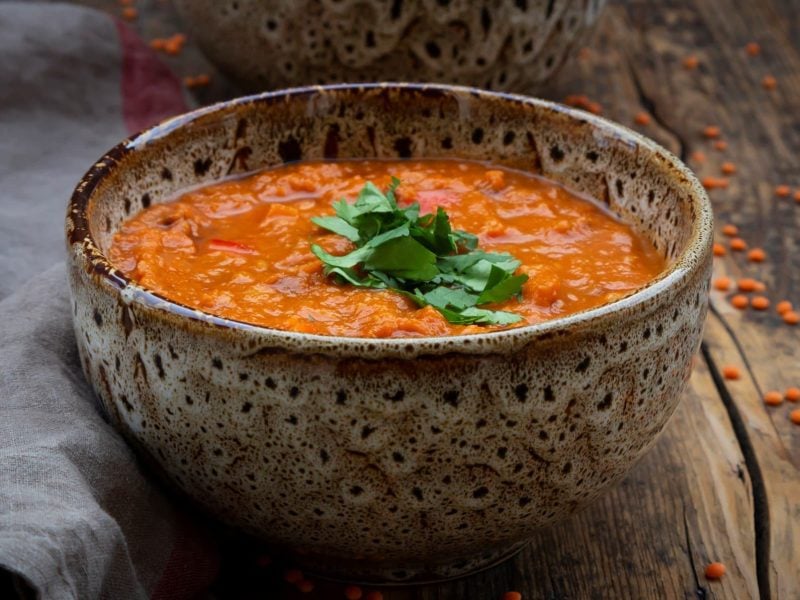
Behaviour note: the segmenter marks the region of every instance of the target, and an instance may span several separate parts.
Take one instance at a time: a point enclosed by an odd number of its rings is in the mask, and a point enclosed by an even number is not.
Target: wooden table
[[[659,442],[619,485],[586,510],[567,521],[539,532],[524,551],[507,563],[465,579],[428,587],[384,590],[384,599],[499,599],[506,590],[519,590],[525,598],[569,599],[800,598],[800,427],[789,422],[789,412],[800,405],[765,406],[761,398],[767,390],[800,387],[800,326],[786,326],[775,311],[736,310],[728,301],[733,292],[713,292],[704,343],[687,393]],[[772,305],[785,298],[800,308],[800,201],[776,196],[774,188],[781,183],[800,190],[800,2],[796,0],[630,0],[609,4],[585,50],[572,60],[545,96],[558,100],[570,94],[585,94],[602,105],[604,115],[646,133],[687,161],[702,176],[720,176],[721,163],[729,160],[738,168],[728,187],[710,192],[717,220],[718,240],[728,246],[720,227],[734,223],[748,244],[766,249],[767,261],[752,264],[741,251],[716,259],[715,276],[752,277],[764,282]],[[343,598],[341,586],[319,582],[311,594],[301,594],[282,580],[282,564],[259,570],[248,553],[238,548],[228,550],[215,592],[222,598]],[[181,75],[212,74],[212,86],[195,91],[200,104],[235,94],[190,42],[180,56],[164,58]],[[168,2],[138,0],[139,17],[133,24],[146,40],[180,31],[181,25]],[[728,148],[721,152],[702,134],[705,125],[719,125]],[[723,561],[728,571],[722,580],[708,583],[703,572],[709,561]],[[77,0],[119,14],[121,8],[115,0]],[[737,365],[743,376],[734,382],[721,376],[724,365]],[[770,73],[778,80],[775,91],[764,90],[761,79]],[[761,55],[749,56],[744,47],[751,40],[761,43]],[[635,115],[643,111],[651,115],[650,125],[634,125]],[[694,70],[683,65],[689,55],[700,59]],[[704,163],[690,157],[698,150],[706,155]]]

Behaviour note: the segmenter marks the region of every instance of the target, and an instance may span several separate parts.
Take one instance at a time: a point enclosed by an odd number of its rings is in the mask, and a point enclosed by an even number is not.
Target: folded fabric
[[[129,30],[103,13],[65,5],[0,2],[0,178],[0,237],[0,389],[0,598],[25,590],[42,599],[109,599],[194,598],[208,588],[217,571],[217,553],[202,529],[182,513],[148,477],[120,436],[106,423],[81,372],[74,339],[64,266],[63,221],[67,199],[80,176],[104,151],[137,128],[186,109],[179,82]]]

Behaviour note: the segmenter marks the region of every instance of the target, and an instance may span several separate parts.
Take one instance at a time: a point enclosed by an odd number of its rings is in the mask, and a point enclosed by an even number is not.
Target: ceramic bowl
[[[294,553],[307,569],[368,581],[414,581],[455,576],[489,565],[518,549],[535,529],[564,518],[615,483],[655,440],[679,402],[703,328],[711,267],[712,217],[706,194],[688,169],[657,144],[607,120],[541,100],[446,86],[377,84],[296,89],[234,100],[171,119],[118,145],[91,167],[73,194],[66,223],[75,331],[83,367],[111,421],[177,487],[221,521]],[[454,157],[487,161],[541,174],[596,198],[650,239],[668,262],[668,269],[644,288],[616,302],[559,319],[506,331],[455,337],[408,339],[339,338],[272,330],[215,317],[165,299],[129,280],[104,258],[112,236],[129,215],[172,197],[179,189],[296,159]]]
[[[347,81],[435,81],[530,93],[534,92],[557,71],[568,54],[595,21],[606,0],[506,0],[487,2],[456,0],[173,0],[192,36],[212,62],[247,89],[258,91],[297,85],[323,84]]]

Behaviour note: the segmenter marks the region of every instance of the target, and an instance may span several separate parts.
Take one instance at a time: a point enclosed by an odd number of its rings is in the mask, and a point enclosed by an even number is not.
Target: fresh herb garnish
[[[481,308],[481,305],[498,303],[521,294],[521,285],[529,278],[525,274],[513,275],[521,263],[509,254],[485,252],[478,248],[478,237],[467,232],[452,229],[447,213],[439,206],[436,213],[420,215],[420,206],[416,202],[404,208],[398,207],[394,192],[401,181],[392,177],[392,182],[384,194],[372,182],[367,182],[352,205],[343,199],[333,203],[336,216],[312,217],[312,222],[324,229],[345,237],[356,245],[356,249],[343,256],[333,256],[314,243],[310,249],[324,264],[324,273],[346,283],[361,287],[392,289],[405,295],[422,307],[430,305],[439,311],[450,323],[462,324],[508,325],[523,319],[516,313]]]

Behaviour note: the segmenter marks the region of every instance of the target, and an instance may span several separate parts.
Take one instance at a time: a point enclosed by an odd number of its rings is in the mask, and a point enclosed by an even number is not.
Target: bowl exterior
[[[606,0],[560,0],[521,2],[506,0],[481,3],[458,0],[443,2],[428,0],[392,1],[376,0],[174,0],[191,33],[205,53],[221,70],[251,90],[277,89],[288,86],[360,81],[413,81],[455,83],[487,88],[532,93],[558,71],[571,49],[595,21]]]
[[[491,563],[520,547],[535,529],[564,518],[618,480],[654,441],[677,406],[702,335],[711,267],[711,222],[702,188],[673,158],[646,140],[602,120],[531,99],[484,95],[468,89],[385,87],[301,91],[226,104],[167,123],[117,148],[102,159],[78,186],[67,220],[74,326],[83,368],[111,421],[176,486],[221,521],[296,553],[302,562],[324,573],[347,573],[350,578],[398,582],[455,576]],[[273,161],[263,143],[288,160],[332,148],[330,131],[336,132],[338,155],[430,155],[438,151],[461,156],[485,147],[486,156],[523,157],[540,172],[584,186],[598,172],[610,208],[633,216],[662,215],[653,230],[661,249],[677,262],[672,272],[641,293],[595,311],[539,326],[485,335],[417,340],[359,340],[290,334],[229,322],[170,304],[129,282],[104,261],[97,247],[131,211],[169,197],[177,187],[232,171],[243,159]],[[422,128],[403,110],[419,111],[439,119]],[[352,134],[349,126],[372,128],[365,146]],[[676,238],[681,218],[692,224],[681,245]],[[512,121],[528,128],[507,142]],[[281,114],[299,105],[296,122]],[[447,149],[437,143],[447,133]]]

